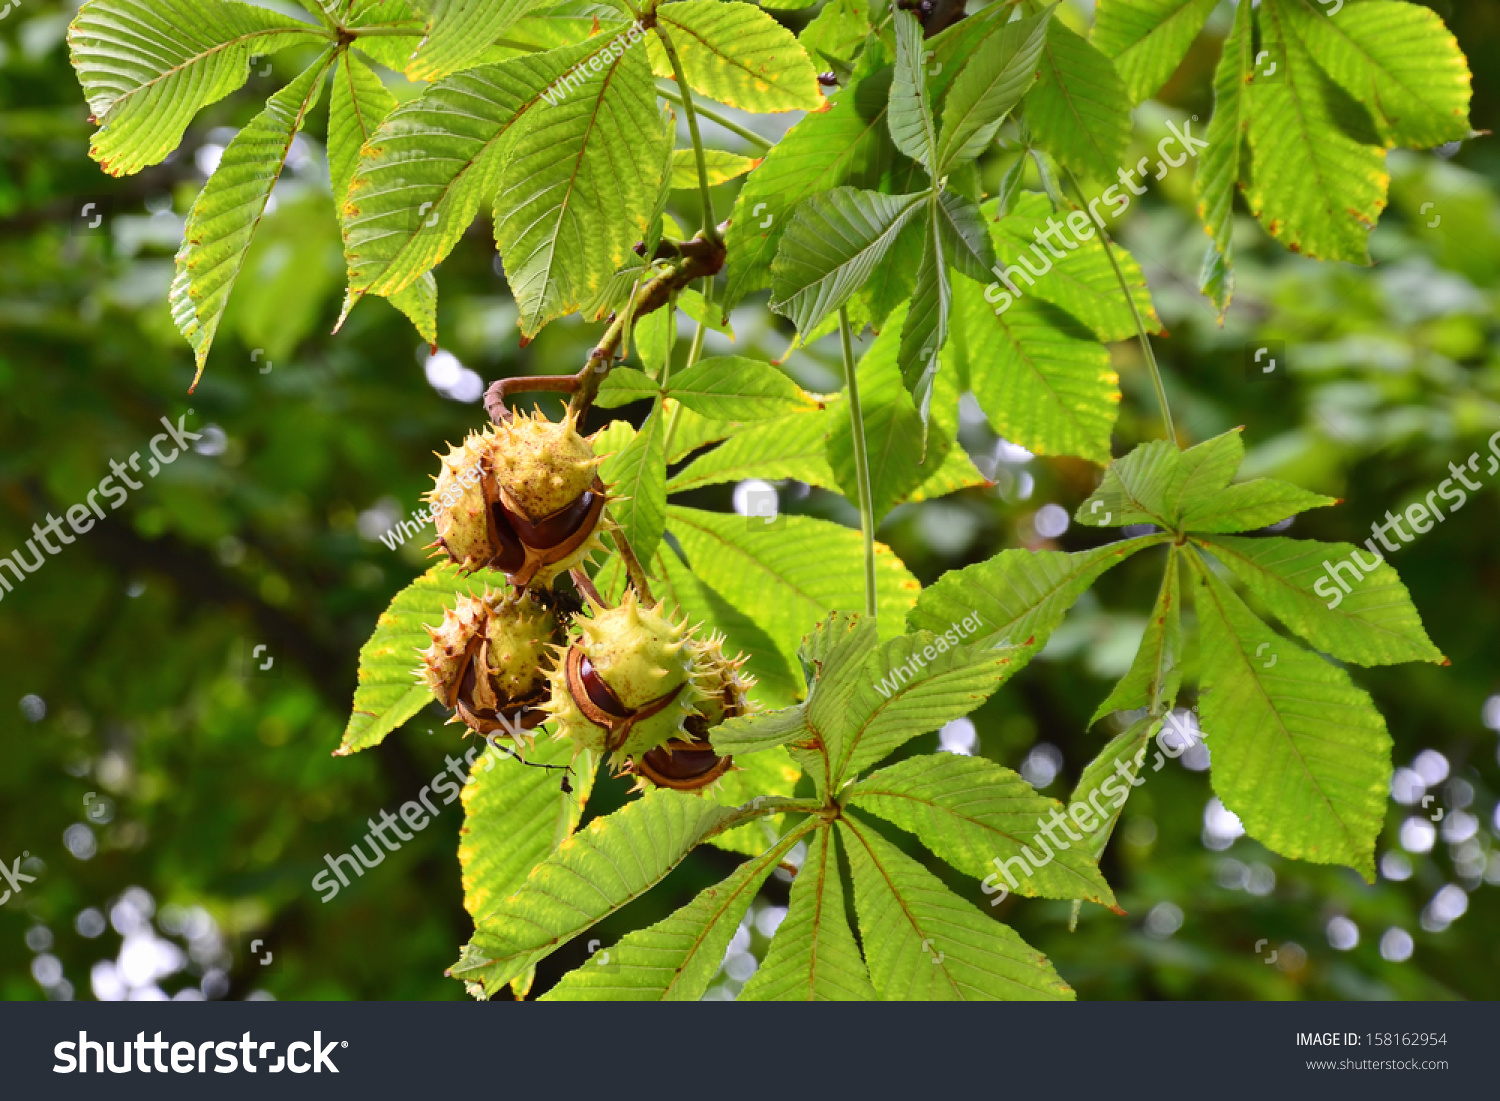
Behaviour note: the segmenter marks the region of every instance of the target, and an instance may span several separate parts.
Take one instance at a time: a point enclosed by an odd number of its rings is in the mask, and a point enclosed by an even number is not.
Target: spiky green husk
[[[442,457],[442,468],[425,500],[431,505],[439,544],[466,571],[472,572],[486,564],[496,552],[490,543],[487,502],[483,483],[489,475],[495,438],[492,428],[469,434],[461,446],[451,447],[447,456]]]
[[[455,607],[445,608],[442,622],[437,626],[423,625],[432,643],[428,648],[419,651],[422,663],[417,672],[439,702],[450,709],[468,662],[472,656],[470,648],[472,641],[484,627],[489,608],[483,601],[472,598],[460,598]]]
[[[453,708],[469,663],[485,657],[487,677],[473,686],[474,704],[487,709],[534,697],[546,683],[544,666],[547,648],[556,637],[558,626],[554,614],[526,593],[508,594],[486,591],[483,597],[459,596],[453,608],[446,609],[441,625],[426,627],[433,644],[421,651],[422,665],[418,672],[442,705]]]
[[[591,616],[576,618],[569,646],[578,646],[591,663],[593,671],[624,707],[636,713],[677,692],[661,710],[633,722],[623,738],[588,718],[576,700],[568,682],[565,648],[549,675],[553,695],[547,707],[560,737],[568,737],[588,748],[601,751],[617,741],[611,761],[617,766],[675,738],[688,737],[688,720],[701,717],[698,708],[712,672],[708,665],[698,668],[702,648],[693,643],[685,622],[675,623],[665,615],[663,605],[642,605],[629,589],[618,607],[606,610],[591,605]]]
[[[570,410],[561,422],[552,422],[538,411],[531,417],[520,415],[498,426],[492,456],[495,475],[511,506],[518,508],[533,521],[541,521],[571,504],[590,488],[602,459],[595,456],[591,443],[576,431],[576,418]]]

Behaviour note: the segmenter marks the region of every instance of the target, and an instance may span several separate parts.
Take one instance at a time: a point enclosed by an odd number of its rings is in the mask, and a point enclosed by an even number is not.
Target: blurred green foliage
[[[483,223],[439,269],[442,357],[434,364],[404,319],[382,301],[363,303],[336,337],[342,270],[321,147],[304,141],[263,225],[202,384],[190,398],[191,353],[172,325],[165,298],[184,215],[218,147],[296,67],[296,57],[204,113],[170,161],[127,180],[110,180],[86,157],[90,124],[62,42],[72,6],[27,1],[0,24],[0,553],[24,545],[33,525],[84,501],[116,462],[143,453],[164,415],[205,437],[0,603],[0,859],[36,877],[0,907],[0,998],[196,989],[227,997],[432,999],[464,996],[442,973],[469,935],[457,865],[458,805],[325,906],[310,879],[437,773],[461,739],[429,710],[373,752],[333,759],[354,688],[357,649],[392,595],[423,568],[422,537],[390,551],[378,536],[418,506],[439,448],[482,420],[476,391],[457,401],[433,388],[516,374],[574,370],[598,329],[575,321],[553,325],[524,350]],[[1102,865],[1129,916],[1089,908],[1070,934],[1067,903],[1011,899],[995,911],[1048,956],[1083,998],[1500,998],[1500,771],[1494,726],[1500,726],[1500,515],[1493,478],[1459,514],[1391,557],[1451,665],[1355,672],[1388,719],[1400,768],[1432,749],[1449,769],[1429,808],[1392,801],[1381,847],[1386,875],[1372,888],[1348,870],[1285,862],[1247,840],[1215,839],[1207,774],[1173,762],[1136,792]],[[1284,252],[1242,216],[1237,298],[1222,329],[1194,288],[1204,242],[1192,214],[1189,170],[1170,175],[1134,206],[1121,237],[1145,269],[1170,338],[1157,341],[1182,433],[1195,441],[1244,423],[1250,474],[1275,474],[1347,502],[1296,520],[1295,536],[1360,542],[1372,522],[1422,497],[1500,429],[1500,156],[1483,140],[1449,155],[1391,155],[1391,205],[1371,241],[1375,269],[1320,264]],[[1155,593],[1157,563],[1132,560],[1083,602],[1045,655],[974,715],[975,748],[1063,796],[1112,731],[1083,725],[1129,660]],[[1095,486],[1096,467],[1018,455],[970,417],[962,439],[997,485],[893,511],[879,533],[924,581],[1012,546],[1084,548],[1103,536],[1075,527],[1052,537],[1050,503],[1071,511]],[[1435,3],[1473,62],[1476,126],[1492,125],[1500,95],[1500,3]],[[733,868],[733,856],[703,848],[655,891],[599,928],[605,941],[660,918]],[[1115,451],[1161,432],[1138,347],[1113,348],[1126,390]],[[1207,81],[1229,13],[1224,5],[1161,99],[1172,110],[1208,116]],[[790,334],[757,303],[735,313],[738,353],[780,359]],[[825,342],[791,356],[785,366],[811,389],[835,388],[837,352]],[[788,886],[774,878],[736,954],[763,952]],[[1250,347],[1279,340],[1291,370],[1264,382],[1246,373]],[[788,509],[850,520],[841,497],[784,493]],[[541,986],[588,956],[575,944],[544,964]],[[622,803],[625,782],[603,782],[589,813]],[[1142,148],[1165,115],[1149,104],[1138,115]],[[979,903],[979,885],[939,865],[950,886]],[[728,509],[728,487],[686,501]],[[745,961],[732,958],[722,990],[734,990]],[[1429,853],[1419,825],[1441,808]]]

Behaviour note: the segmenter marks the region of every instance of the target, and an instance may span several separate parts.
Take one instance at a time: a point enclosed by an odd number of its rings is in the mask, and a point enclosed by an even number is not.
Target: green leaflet
[[[600,63],[570,70],[582,83],[552,86],[557,99],[526,112],[511,137],[498,181],[495,235],[510,287],[520,309],[522,337],[530,338],[550,320],[576,310],[622,266],[634,259],[633,244],[645,235],[657,209],[669,149],[666,120],[657,107],[655,87],[644,51],[589,43],[566,49],[564,56]]]
[[[644,372],[624,366],[613,367],[601,384],[595,403],[600,408],[613,409],[638,401],[656,399],[661,393],[661,388],[655,380]]]
[[[1282,7],[1323,71],[1370,111],[1386,144],[1425,148],[1470,138],[1469,106],[1472,80],[1467,62],[1455,39],[1432,8],[1394,0],[1364,0],[1329,15],[1294,1]]]
[[[698,844],[732,819],[735,813],[711,801],[660,788],[605,817],[595,818],[585,829],[564,840],[553,853],[533,870],[524,884],[480,921],[462,959],[450,969],[455,977],[481,984],[490,995],[596,922],[652,888]]]
[[[1298,33],[1297,21],[1286,14],[1303,0],[1268,0],[1256,13],[1263,51],[1268,53],[1267,65],[1280,64],[1284,70],[1271,79],[1258,75],[1247,87],[1249,98],[1249,141],[1253,156],[1248,176],[1241,174],[1250,208],[1271,235],[1291,249],[1315,258],[1370,264],[1366,239],[1386,204],[1387,177],[1382,149],[1375,145],[1368,116],[1325,76]]]
[[[1211,239],[1199,290],[1211,297],[1222,319],[1233,293],[1232,244],[1234,190],[1248,161],[1245,149],[1249,104],[1247,84],[1252,74],[1252,8],[1246,4],[1236,7],[1235,19],[1214,76],[1214,109],[1205,139],[1210,143],[1202,153],[1194,180],[1198,215]]]
[[[251,56],[269,55],[295,45],[323,41],[325,36],[318,28],[236,0],[93,0],[83,5],[67,31],[70,56],[92,114],[101,126],[91,141],[90,154],[112,176],[130,175],[160,161],[178,147],[188,124],[200,109],[221,99],[246,83]]]
[[[727,421],[754,421],[775,419],[819,408],[817,402],[791,380],[787,375],[770,364],[735,355],[706,358],[671,376],[667,392],[689,409],[709,418]]]
[[[1173,707],[1176,701],[1182,678],[1183,646],[1180,622],[1181,601],[1178,562],[1178,547],[1170,546],[1162,585],[1131,667],[1096,710],[1089,722],[1090,727],[1113,711],[1130,711],[1146,707],[1156,717]]]
[[[889,68],[880,70],[835,93],[829,110],[806,115],[767,153],[761,165],[749,174],[736,202],[725,241],[728,252],[723,309],[730,310],[747,294],[772,284],[771,264],[796,208],[804,200],[842,184],[869,187],[877,186],[885,169],[898,154],[890,140],[885,122],[890,76]]]
[[[899,310],[858,363],[857,378],[861,399],[875,523],[932,476],[953,447],[945,431],[940,430],[929,437],[924,455],[923,424],[904,385],[896,360],[905,312]],[[828,459],[843,492],[850,501],[857,501],[853,428],[847,409],[840,405],[827,441]]]
[[[1247,538],[1217,536],[1193,541],[1220,561],[1262,601],[1276,617],[1320,650],[1340,660],[1371,666],[1412,661],[1447,662],[1430,640],[1406,588],[1394,568],[1383,562],[1344,594],[1337,581],[1326,579],[1325,563],[1342,563],[1357,550],[1362,563],[1379,556],[1345,543],[1323,543],[1277,537]]]
[[[791,888],[789,909],[772,940],[765,960],[740,993],[740,1001],[874,1001],[877,997],[848,923],[834,829],[826,826],[816,830],[808,844],[808,853]]]
[[[715,149],[706,149],[704,153],[708,179],[711,186],[721,184],[745,174],[758,165],[759,160]],[[673,152],[671,175],[671,188],[690,190],[698,188],[697,161],[692,149],[678,149]]]
[[[984,758],[940,753],[909,758],[871,774],[852,787],[848,804],[879,816],[916,835],[923,844],[964,874],[983,880],[996,874],[997,862],[1016,861],[1009,865],[1018,885],[1013,889],[1024,896],[1087,900],[1109,907],[1115,906],[1115,897],[1097,868],[1089,846],[1071,847],[1070,834],[1054,835],[1062,844],[1047,845],[1043,827],[1067,820],[1060,803],[1039,794],[1018,775]]]
[[[933,390],[940,364],[939,353],[947,338],[952,296],[948,258],[945,254],[942,209],[938,195],[933,195],[925,202],[923,213],[923,248],[917,272],[916,286],[901,331],[898,362],[903,383],[912,396],[920,421],[921,431],[920,442],[925,453]]]
[[[963,330],[970,384],[992,427],[1001,435],[1041,455],[1073,455],[1102,463],[1109,461],[1111,436],[1120,398],[1117,376],[1107,351],[1079,321],[1051,304],[1024,297],[996,315],[978,284],[960,277],[954,284],[954,330]]]
[[[619,525],[641,562],[649,562],[664,532],[666,503],[664,438],[666,430],[662,403],[658,401],[641,427],[625,447],[605,460],[600,469],[600,477],[612,492],[607,514]]]
[[[996,257],[984,216],[979,207],[971,200],[954,192],[945,190],[939,194],[937,203],[932,207],[931,216],[937,225],[943,250],[948,262],[954,269],[977,281],[983,282],[988,280],[995,265]]]
[[[397,106],[397,101],[371,67],[354,54],[346,52],[340,57],[332,82],[327,148],[335,210],[342,216],[350,185],[362,147]]]
[[[718,753],[737,755],[757,752],[778,747],[808,737],[809,731],[806,722],[806,709],[801,704],[779,710],[733,718],[713,729],[710,742]]]
[[[768,851],[741,865],[727,880],[698,894],[692,901],[662,921],[629,934],[607,949],[608,963],[591,962],[565,975],[560,983],[541,998],[545,1001],[698,1001],[719,969],[733,935],[766,878],[800,837],[813,828],[817,819],[809,819]]]
[[[1101,857],[1116,826],[1133,787],[1144,783],[1145,754],[1150,740],[1161,727],[1161,719],[1145,716],[1112,739],[1084,771],[1069,801],[1069,805],[1085,803],[1100,816],[1100,824],[1088,838],[1088,853],[1096,861]],[[1082,900],[1075,900],[1072,907],[1069,928],[1074,931],[1082,908]]]
[[[866,658],[845,704],[834,714],[812,721],[830,757],[834,785],[850,780],[911,739],[970,713],[1035,655],[1036,647],[1016,645],[964,645],[963,625],[957,625],[945,634],[920,631],[891,640]],[[809,708],[810,715],[818,701],[816,692]]]
[[[824,409],[759,423],[736,431],[722,445],[698,457],[668,481],[668,493],[677,493],[704,486],[753,477],[764,479],[793,478],[820,487],[837,487],[838,482],[826,456],[826,439],[837,422],[834,409]],[[847,419],[843,409],[835,411]]]
[[[360,160],[343,214],[351,293],[393,296],[444,259],[486,203],[493,201],[507,142],[528,112],[547,108],[539,93],[589,50],[587,46],[503,62],[454,75],[425,89],[421,95],[397,108],[378,128]]]
[[[335,209],[342,227],[347,234],[347,198],[362,149],[378,127],[397,107],[397,102],[374,71],[355,54],[345,51],[333,77],[328,136],[328,152]],[[426,272],[403,288],[390,294],[389,301],[409,318],[418,332],[429,345],[437,344],[436,313],[437,286],[431,272]],[[359,299],[352,290],[347,296],[343,312],[344,319]]]
[[[491,44],[508,28],[534,9],[545,5],[543,0],[413,0],[428,17],[427,32],[406,67],[407,77],[419,81],[433,81],[465,68],[478,61]]]
[[[769,529],[759,520],[668,506],[669,531],[677,538],[694,572],[764,629],[789,660],[795,656],[801,636],[830,611],[863,607],[864,597],[861,539],[858,532],[830,522],[799,516],[785,516]],[[882,630],[891,636],[897,633],[921,586],[888,548],[877,543],[877,580]]]
[[[1114,342],[1136,337],[1134,314],[1122,298],[1119,282],[1091,218],[1081,210],[1058,216],[1045,196],[1034,192],[1017,192],[1003,217],[995,200],[981,207],[992,238],[997,266],[1004,269],[1011,284],[1025,296],[1042,299],[1061,308],[1088,327],[1100,342]],[[1165,332],[1154,308],[1146,279],[1136,260],[1117,242],[1112,248],[1149,334]],[[970,277],[989,284],[992,272]],[[1059,244],[1059,239],[1077,245],[1070,249]]]
[[[1180,522],[1185,529],[1201,532],[1222,532],[1243,531],[1278,523],[1313,508],[1326,507],[1338,503],[1336,499],[1307,491],[1292,484],[1271,479],[1257,479],[1225,487],[1213,498],[1190,503],[1182,511]]]
[[[170,289],[170,303],[174,322],[193,347],[198,370],[193,383],[196,387],[236,279],[293,140],[321,94],[322,85],[335,56],[330,49],[296,79],[272,96],[265,107],[226,147],[219,164],[195,202],[185,227],[184,242],[176,256],[176,274]]]
[[[958,162],[979,155],[994,139],[1000,125],[1034,83],[1052,14],[1050,9],[1035,16],[994,26],[972,53],[955,79],[942,108],[942,125],[937,154],[937,176],[943,176]]]
[[[848,812],[839,819],[839,829],[848,851],[862,940],[874,987],[881,1000],[1068,1000],[1074,995],[1043,956],[1010,930],[949,891],[933,874],[902,853]]]
[[[1374,845],[1384,820],[1390,774],[1391,741],[1383,719],[1366,693],[1353,685],[1346,673],[1269,630],[1199,558],[1190,556],[1196,573],[1195,601],[1202,645],[1201,725],[1212,751],[1211,781],[1226,807],[1238,815],[1251,836],[1279,854],[1316,863],[1346,863],[1374,882]]]
[[[1104,55],[1112,60],[1129,93],[1131,103],[1140,103],[1155,93],[1175,71],[1215,7],[1217,0],[1100,0],[1090,40]]]
[[[927,51],[921,25],[913,12],[897,9],[893,13],[897,52],[887,117],[892,138],[897,148],[927,169],[933,179],[938,178],[933,168],[937,161],[937,134],[927,86]]]
[[[780,244],[772,269],[773,278],[771,308],[792,320],[799,332],[809,332],[828,314],[840,308],[866,282],[908,220],[919,214],[924,195],[891,196],[850,187],[840,187],[818,194],[798,207]]]
[[[358,682],[351,717],[336,755],[348,755],[377,745],[434,699],[431,692],[418,677],[418,652],[432,643],[423,624],[437,625],[456,594],[481,595],[488,589],[503,589],[509,583],[503,574],[483,570],[463,578],[453,565],[446,563],[432,568],[396,596],[377,622],[375,631],[360,651]]]
[[[751,4],[718,0],[682,0],[657,10],[658,25],[670,38],[692,91],[743,110],[768,113],[796,110],[816,110],[824,103],[814,65],[793,34],[765,12]],[[673,77],[673,70],[660,43],[653,37],[647,40],[655,72],[662,77]]]
[[[1132,128],[1127,90],[1109,59],[1058,19],[1049,20],[1041,57],[1040,80],[1025,98],[1026,117],[1037,144],[1078,174],[1104,181],[1113,180],[1118,167],[1123,163]]]
[[[474,763],[470,782],[461,789],[465,820],[459,847],[459,859],[463,872],[464,906],[476,923],[481,924],[512,894],[521,887],[532,870],[576,829],[595,781],[596,762],[586,750],[575,758],[573,742],[557,741],[542,735],[524,759],[539,764],[573,764],[570,774],[571,794],[560,790],[560,773],[549,769],[528,767],[515,760],[499,759],[494,749]]]
[[[908,620],[908,629],[944,633],[974,614],[982,621],[977,631],[965,638],[967,643],[976,647],[1000,644],[1041,648],[1068,610],[1102,573],[1129,555],[1161,541],[1160,537],[1144,537],[1120,542],[1082,552],[1007,550],[988,560],[944,575],[939,581],[922,592]]]

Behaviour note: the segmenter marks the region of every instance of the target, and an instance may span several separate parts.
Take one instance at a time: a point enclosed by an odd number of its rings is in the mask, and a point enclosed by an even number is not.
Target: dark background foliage
[[[0,553],[23,545],[33,525],[72,506],[178,415],[204,439],[0,603],[0,856],[36,877],[0,909],[0,998],[200,993],[231,997],[459,999],[463,988],[442,975],[469,934],[457,862],[458,806],[325,906],[309,883],[322,867],[439,772],[461,739],[427,711],[373,752],[333,759],[355,684],[356,652],[391,596],[422,569],[421,537],[392,552],[377,536],[418,505],[440,448],[482,421],[476,378],[575,369],[598,327],[560,322],[523,350],[484,223],[440,267],[442,356],[433,362],[403,318],[381,301],[363,303],[335,336],[343,269],[320,146],[304,142],[258,239],[202,383],[190,397],[191,359],[165,301],[183,218],[218,147],[292,71],[293,57],[202,115],[170,161],[129,180],[110,180],[86,156],[90,125],[62,40],[72,5],[23,0],[0,25]],[[1174,762],[1135,793],[1103,866],[1129,916],[1090,909],[1070,934],[1067,903],[1011,900],[995,911],[1047,954],[1083,998],[1500,997],[1500,820],[1497,485],[1493,478],[1461,512],[1392,557],[1451,665],[1355,672],[1388,718],[1398,768],[1420,761],[1432,783],[1432,806],[1390,804],[1381,881],[1370,887],[1348,870],[1293,863],[1224,832],[1203,770]],[[1296,520],[1292,535],[1358,542],[1376,519],[1422,497],[1500,428],[1500,211],[1494,143],[1481,139],[1450,156],[1392,155],[1391,205],[1373,239],[1374,270],[1316,263],[1284,252],[1244,219],[1238,296],[1222,329],[1194,290],[1204,239],[1192,215],[1190,168],[1171,175],[1134,206],[1122,237],[1146,269],[1170,338],[1157,341],[1183,435],[1193,441],[1245,424],[1250,473],[1274,473],[1348,502]],[[1110,732],[1084,723],[1129,659],[1156,590],[1157,566],[1142,555],[1076,609],[1050,651],[974,715],[973,747],[1063,797]],[[1096,467],[1030,457],[999,444],[976,416],[963,437],[997,485],[895,511],[879,533],[924,581],[1012,546],[1088,547],[1101,533],[1055,524],[1093,489]],[[1500,4],[1435,2],[1472,61],[1477,127],[1493,126],[1500,89]],[[734,867],[734,857],[704,848],[654,892],[599,927],[604,941],[658,919]],[[1126,391],[1115,452],[1161,431],[1137,347],[1114,348]],[[1205,118],[1223,10],[1161,98]],[[716,992],[736,990],[785,902],[786,883],[773,879]],[[757,304],[736,312],[741,351],[779,359],[790,334]],[[808,387],[833,389],[835,357],[819,345],[785,364]],[[1280,340],[1292,371],[1252,382],[1246,348]],[[789,508],[849,518],[839,498],[788,493]],[[541,986],[586,957],[576,944],[543,966]],[[591,812],[619,805],[625,784],[605,782]],[[939,866],[953,888],[983,906],[979,885]],[[1416,824],[1445,810],[1429,852]],[[88,202],[107,215],[96,235],[79,214]],[[1153,107],[1144,108],[1137,138],[1154,140]],[[693,503],[729,508],[727,489]],[[947,731],[948,745],[969,745],[963,726]]]

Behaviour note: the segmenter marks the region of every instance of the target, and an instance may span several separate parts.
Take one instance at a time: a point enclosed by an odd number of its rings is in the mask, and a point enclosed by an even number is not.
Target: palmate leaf
[[[509,583],[503,574],[482,570],[464,578],[451,563],[433,567],[397,595],[378,621],[374,632],[360,651],[358,678],[352,713],[336,755],[348,755],[377,745],[392,731],[404,724],[434,698],[431,692],[418,677],[418,651],[432,644],[423,624],[438,626],[456,594],[483,595],[487,588],[502,592]]]
[[[187,220],[183,243],[176,257],[176,274],[169,293],[174,322],[193,347],[198,370],[193,385],[200,379],[214,337],[239,271],[294,139],[317,100],[335,55],[327,50],[309,69],[270,98],[265,108],[227,145],[219,164],[195,202]]]
[[[459,848],[465,907],[476,923],[481,923],[524,883],[533,868],[555,850],[576,829],[592,790],[597,762],[587,750],[574,757],[574,744],[568,740],[555,740],[541,733],[532,749],[524,752],[526,761],[538,764],[572,765],[569,775],[571,792],[561,791],[558,771],[526,766],[515,760],[498,760],[495,749],[476,761],[462,795],[465,817]]]
[[[831,758],[834,785],[853,778],[908,741],[971,712],[1034,656],[1036,647],[1020,645],[965,645],[963,630],[956,625],[945,634],[919,631],[890,640],[866,659],[845,707],[813,725]]]
[[[995,432],[1041,455],[1074,455],[1101,463],[1109,461],[1111,435],[1121,396],[1108,352],[1078,320],[1050,303],[1024,297],[997,315],[977,283],[960,277],[954,281],[953,330],[964,334],[959,342],[965,356],[973,391]]]
[[[914,757],[879,770],[853,786],[848,804],[871,812],[916,835],[921,842],[957,870],[982,880],[996,872],[997,862],[1018,861],[1010,866],[1018,884],[1014,891],[1025,896],[1085,900],[1114,908],[1115,898],[1086,846],[1057,848],[1045,843],[1042,828],[1058,814],[1067,822],[1061,803],[1038,794],[1022,777],[985,758],[943,753]]]
[[[435,84],[391,114],[372,137],[359,164],[342,214],[352,294],[395,295],[445,258],[485,204],[494,200],[506,142],[525,113],[546,106],[539,93],[588,51],[586,47],[549,55],[529,56],[461,73]]]
[[[1407,589],[1392,566],[1382,562],[1344,595],[1335,581],[1319,585],[1326,575],[1325,563],[1342,563],[1357,549],[1366,562],[1365,550],[1341,543],[1323,543],[1277,537],[1251,538],[1217,536],[1193,541],[1218,559],[1266,605],[1275,616],[1318,649],[1338,659],[1368,666],[1413,661],[1447,662],[1428,637]]]
[[[291,46],[326,40],[319,28],[237,0],[92,0],[82,6],[68,30],[69,55],[95,120],[102,125],[91,141],[90,154],[112,176],[128,175],[159,162],[178,147],[188,124],[200,109],[223,98],[246,83],[251,56],[272,54]]]
[[[578,309],[619,268],[634,258],[632,245],[645,235],[657,210],[669,149],[668,123],[656,106],[656,90],[644,51],[628,48],[617,55],[609,44],[568,48],[589,58],[589,67],[580,70],[582,82],[555,102],[527,112],[511,138],[497,188],[496,239],[510,287],[519,308],[522,336],[531,338],[549,320]]]
[[[1003,121],[1035,82],[1052,12],[1048,10],[1031,17],[993,26],[962,67],[943,105],[937,157],[938,176],[945,175],[956,163],[976,156],[990,144]]]
[[[813,62],[791,32],[753,4],[717,0],[684,0],[659,7],[656,20],[677,52],[691,90],[715,100],[747,111],[768,113],[795,110],[817,111],[824,103]],[[653,38],[647,40],[655,72],[670,79],[675,73],[660,43]]]
[[[605,817],[595,818],[586,828],[563,841],[555,852],[536,867],[519,889],[499,903],[477,927],[462,959],[450,970],[454,977],[479,984],[491,995],[572,938],[656,885],[709,833],[728,824],[735,813],[711,801],[660,788]]]
[[[1291,249],[1315,258],[1370,264],[1367,239],[1386,203],[1387,176],[1381,148],[1357,137],[1370,129],[1369,117],[1322,73],[1287,10],[1302,0],[1269,0],[1255,12],[1263,50],[1269,54],[1267,64],[1279,64],[1283,69],[1274,80],[1259,74],[1249,84],[1248,134],[1252,157],[1248,178],[1241,173],[1249,206],[1271,235]]]
[[[773,282],[770,308],[792,320],[799,332],[808,333],[827,315],[846,303],[870,276],[909,219],[921,213],[925,196],[920,194],[895,196],[849,187],[840,187],[821,193],[799,206],[782,240],[772,267]]]
[[[872,1001],[878,998],[847,921],[842,880],[838,862],[835,831],[830,827],[818,828],[809,841],[807,855],[793,882],[787,914],[773,936],[766,958],[739,995],[739,1001]]]
[[[544,0],[413,0],[428,18],[427,32],[406,67],[406,75],[415,81],[432,81],[449,75],[474,63],[504,31],[534,9],[545,6]]]
[[[761,521],[669,505],[668,525],[695,573],[762,627],[789,660],[794,659],[802,636],[831,611],[862,608],[865,600],[860,533],[833,523],[802,516],[785,516],[768,530]],[[882,631],[896,635],[921,586],[888,547],[876,543],[876,562],[878,605]]]
[[[1080,552],[1006,550],[990,559],[946,574],[922,593],[908,619],[908,629],[944,633],[973,614],[981,619],[981,627],[966,640],[973,646],[1013,645],[1042,647],[1066,613],[1099,576],[1131,554],[1160,541],[1159,537],[1142,537]]]
[[[1229,306],[1234,286],[1232,264],[1233,197],[1248,157],[1246,142],[1249,108],[1247,84],[1252,74],[1252,7],[1239,4],[1214,77],[1214,109],[1206,136],[1209,146],[1202,153],[1194,181],[1198,215],[1211,239],[1199,287],[1214,303],[1221,319]]]
[[[1127,90],[1109,59],[1055,17],[1048,22],[1041,58],[1040,80],[1025,98],[1026,117],[1037,144],[1079,175],[1101,180],[1112,180],[1124,159],[1132,128]]]
[[[1296,0],[1281,5],[1323,71],[1370,111],[1385,142],[1425,149],[1472,136],[1469,109],[1472,77],[1466,60],[1456,40],[1433,9],[1395,0],[1363,0],[1327,15]]]
[[[698,894],[691,902],[655,925],[631,933],[607,949],[608,962],[591,962],[565,975],[562,981],[541,998],[545,1001],[699,1001],[717,972],[733,937],[762,884],[800,837],[815,826],[815,818],[788,834],[771,849],[740,866],[727,880]]]
[[[857,378],[860,394],[873,508],[873,521],[877,526],[893,506],[905,499],[937,470],[952,446],[944,430],[931,434],[924,455],[922,422],[904,384],[896,361],[905,313],[899,310],[858,363]],[[847,409],[840,407],[827,441],[828,459],[842,491],[850,501],[858,501],[853,427]]]
[[[1353,685],[1346,673],[1269,630],[1195,554],[1195,604],[1202,643],[1201,723],[1212,744],[1211,782],[1227,808],[1239,816],[1251,836],[1279,854],[1318,863],[1346,863],[1374,882],[1374,844],[1383,823],[1390,775],[1391,740],[1382,717],[1367,694]]]
[[[1113,62],[1129,93],[1131,103],[1140,103],[1155,93],[1176,70],[1215,7],[1217,0],[1101,0],[1097,7],[1094,27],[1090,37],[1091,43]]]
[[[1148,708],[1154,716],[1161,714],[1175,703],[1182,679],[1183,646],[1180,621],[1181,601],[1178,564],[1178,548],[1171,545],[1161,587],[1136,654],[1129,669],[1090,719],[1090,727],[1111,712]]]
[[[839,482],[828,463],[826,439],[838,422],[833,409],[829,408],[755,424],[736,431],[720,446],[698,457],[668,481],[668,493],[677,493],[704,486],[751,478],[771,479],[790,478],[825,488],[838,488]]]
[[[734,207],[725,240],[727,252],[724,310],[730,310],[747,294],[772,284],[771,264],[796,207],[806,199],[843,184],[864,187],[878,187],[883,173],[898,153],[891,142],[885,119],[890,81],[889,68],[867,74],[861,66],[854,83],[832,95],[829,110],[806,115],[766,155],[761,165],[748,175]]]
[[[981,211],[991,237],[996,261],[1016,291],[1054,304],[1088,327],[1099,341],[1114,342],[1133,338],[1136,334],[1134,312],[1122,298],[1119,282],[1093,222],[1082,210],[1056,215],[1046,196],[1036,192],[1018,192],[1002,217],[997,199],[982,205]],[[1163,333],[1145,277],[1137,261],[1119,243],[1114,244],[1115,257],[1148,333]],[[1039,237],[1062,238],[1075,244],[1056,257]],[[988,284],[990,271],[971,277]]]
[[[1068,1000],[1074,995],[1045,958],[1010,930],[949,891],[933,874],[879,836],[861,820],[846,812],[838,823],[849,857],[860,929],[872,983],[881,1000]]]

